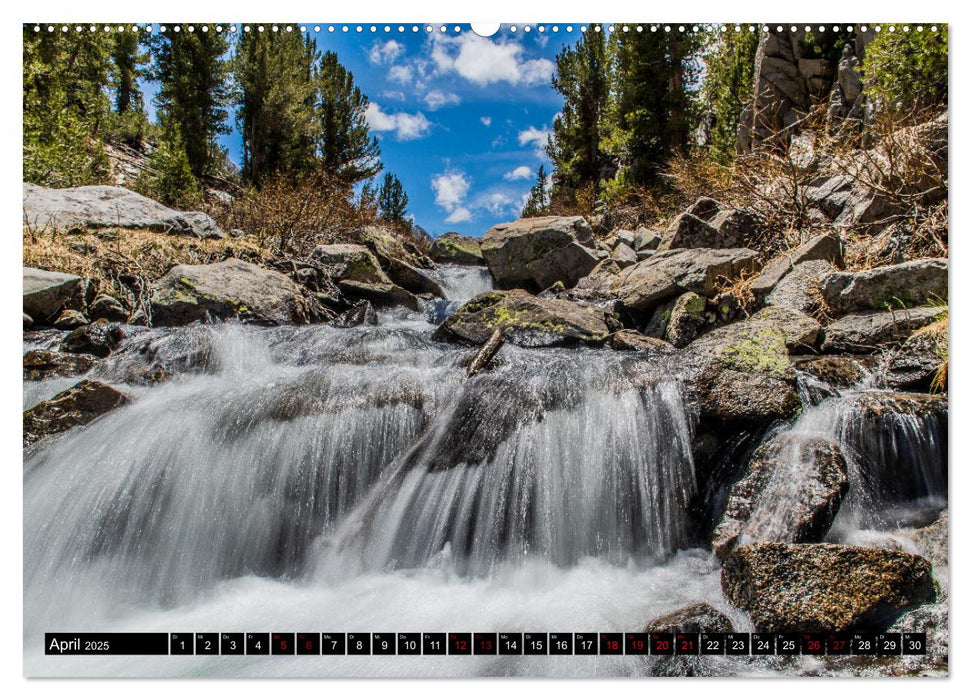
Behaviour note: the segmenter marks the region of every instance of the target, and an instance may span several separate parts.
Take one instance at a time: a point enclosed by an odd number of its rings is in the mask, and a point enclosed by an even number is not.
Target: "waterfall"
[[[492,290],[494,281],[488,267],[478,266],[443,264],[428,273],[441,285],[445,299],[425,301],[424,308],[431,323],[438,324],[442,322],[465,302],[477,295]]]

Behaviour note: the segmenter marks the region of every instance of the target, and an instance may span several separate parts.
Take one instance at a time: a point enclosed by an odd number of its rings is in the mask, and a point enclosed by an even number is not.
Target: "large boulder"
[[[839,237],[831,233],[822,233],[793,249],[785,252],[776,257],[765,266],[758,277],[753,280],[750,288],[753,293],[763,298],[773,290],[779,282],[798,266],[809,261],[826,261],[838,267],[843,265],[843,246]]]
[[[690,291],[706,297],[713,296],[719,281],[731,279],[758,267],[758,256],[752,249],[730,249],[706,249],[670,250],[656,253],[649,258],[621,271],[613,283],[612,291],[629,310],[643,312],[648,311],[658,304]]]
[[[223,238],[224,234],[209,216],[200,212],[179,212],[144,196],[120,187],[98,185],[59,189],[46,188],[25,182],[23,188],[23,208],[25,225],[33,230],[52,230],[115,228],[146,229],[202,238]]]
[[[411,244],[406,242],[386,229],[374,225],[358,230],[353,235],[367,248],[372,252],[384,271],[393,283],[414,294],[425,293],[440,297],[445,296],[438,282],[420,271],[433,267],[432,261]]]
[[[581,217],[534,217],[494,226],[483,237],[481,245],[482,254],[498,285],[505,288],[521,286],[539,290],[545,289],[561,280],[566,287],[572,287],[592,270],[604,255],[603,251],[597,250],[589,224]]]
[[[685,347],[681,365],[687,379],[687,385],[694,394],[703,416],[721,420],[763,423],[776,419],[789,417],[801,404],[795,388],[795,373],[789,361],[787,348],[800,340],[804,331],[800,324],[791,325],[770,317],[750,319],[712,330]]]
[[[907,339],[914,331],[937,322],[942,313],[942,309],[938,307],[921,307],[886,311],[865,312],[848,314],[828,325],[825,330],[825,338],[821,348],[826,352],[871,353],[887,345]]]
[[[496,329],[502,330],[507,340],[517,345],[530,347],[582,344],[602,345],[612,330],[603,311],[561,299],[545,299],[534,296],[522,290],[488,292],[477,296],[465,304],[436,331],[435,338],[441,340],[458,340],[479,345],[486,342]]]
[[[650,622],[645,628],[645,632],[672,633],[728,633],[734,631],[734,626],[728,617],[707,603],[694,603],[659,617]]]
[[[316,316],[314,304],[302,287],[283,274],[236,259],[229,259],[222,262],[205,265],[179,265],[174,267],[152,287],[152,321],[157,326],[180,326],[196,321],[238,319],[244,322],[263,325],[306,324]]]
[[[833,272],[820,279],[820,290],[827,304],[838,312],[865,310],[882,310],[902,306],[918,306],[948,299],[948,265],[946,257],[917,260],[855,272]]]
[[[712,546],[718,558],[724,558],[737,546],[759,541],[792,542],[812,542],[821,540],[828,530],[849,487],[846,461],[837,445],[821,438],[788,433],[783,433],[760,446],[751,457],[740,480],[732,486],[725,510],[713,533]]]
[[[681,348],[685,347],[696,338],[711,327],[715,319],[715,314],[707,310],[707,303],[704,298],[693,292],[687,292],[676,299],[671,309],[664,333],[664,339],[676,347]]]
[[[791,352],[815,347],[822,331],[822,325],[813,318],[802,312],[788,307],[775,307],[769,306],[752,315],[748,322],[750,329],[760,325],[777,328],[784,333],[786,348]]]
[[[827,261],[817,260],[799,263],[774,288],[765,298],[766,305],[791,308],[806,313],[815,313],[819,311],[821,306],[821,295],[819,289],[819,279],[832,271],[832,265]]]
[[[38,269],[29,267],[23,267],[23,313],[28,314],[36,323],[53,322],[64,308],[72,302],[81,283],[81,276]]]
[[[929,390],[943,363],[947,362],[948,350],[947,323],[935,323],[914,333],[891,355],[883,368],[881,377],[886,386],[897,389],[924,391]]]
[[[737,244],[735,239],[724,235],[705,220],[686,212],[678,215],[668,228],[657,249],[659,251],[687,248],[734,248]]]
[[[46,436],[66,431],[73,427],[89,423],[101,415],[127,402],[126,395],[100,382],[89,380],[83,380],[71,388],[58,394],[49,400],[40,403],[23,413],[23,445],[27,446]]]
[[[922,557],[895,551],[830,544],[759,543],[738,548],[724,561],[721,576],[722,589],[731,603],[749,612],[756,630],[767,632],[844,632],[863,629],[874,631],[885,629],[901,613],[915,606],[932,601],[935,597],[931,564]]]
[[[613,285],[623,267],[615,260],[610,258],[606,258],[598,263],[586,276],[579,280],[575,286],[570,289],[560,292],[563,297],[573,300],[607,305],[616,302],[612,292]]]
[[[379,307],[402,306],[417,311],[421,308],[419,300],[410,292],[393,282],[383,269],[376,256],[365,246],[354,244],[318,245],[311,254],[312,261],[323,269],[336,283],[341,292],[353,298],[367,301]]]
[[[429,257],[437,263],[468,265],[486,265],[481,250],[481,239],[463,236],[457,233],[450,232],[434,239],[429,250]]]

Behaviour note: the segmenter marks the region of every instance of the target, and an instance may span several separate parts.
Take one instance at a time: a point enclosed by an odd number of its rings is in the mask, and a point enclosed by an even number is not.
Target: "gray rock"
[[[785,307],[767,307],[753,315],[748,323],[750,328],[757,328],[761,322],[765,322],[767,327],[776,327],[783,333],[787,350],[791,352],[816,347],[822,328],[821,324],[804,313],[797,310]]]
[[[539,347],[578,344],[602,345],[612,330],[607,324],[603,310],[587,307],[562,299],[541,299],[522,290],[488,292],[478,295],[466,303],[440,326],[434,337],[439,340],[457,340],[479,345],[488,341],[496,329],[501,329],[508,342],[525,347]]]
[[[36,322],[44,323],[54,320],[58,315],[71,301],[82,280],[79,276],[27,267],[23,267],[23,313],[27,314]]]
[[[773,290],[779,282],[797,266],[808,261],[827,261],[838,267],[843,265],[843,244],[835,234],[825,233],[817,236],[797,247],[780,255],[768,263],[751,285],[751,291],[758,296],[763,298]]]
[[[373,326],[378,324],[378,317],[369,301],[362,301],[357,304],[343,313],[330,323],[337,328],[347,328],[362,325],[371,325]]]
[[[36,442],[46,436],[63,432],[76,426],[88,424],[96,418],[127,402],[127,396],[102,383],[90,380],[82,380],[78,384],[46,401],[40,403],[23,413],[23,442],[25,447]]]
[[[632,249],[635,249],[635,242],[637,238],[637,234],[635,232],[621,229],[622,230],[615,231],[611,239],[612,243],[609,247],[612,249],[621,244],[625,245]]]
[[[65,230],[75,228],[123,228],[146,229],[202,238],[223,238],[224,234],[209,216],[200,212],[179,212],[125,188],[99,185],[60,189],[51,189],[28,183],[23,183],[23,205],[25,225],[34,230]]]
[[[696,603],[679,609],[655,619],[646,625],[645,632],[671,633],[681,632],[688,633],[727,633],[735,631],[731,621],[727,616],[706,603]]]
[[[683,348],[713,325],[715,318],[714,313],[708,311],[706,300],[699,295],[692,292],[686,292],[675,300],[670,312],[669,318],[664,331],[664,339],[676,347]]]
[[[614,283],[622,267],[614,260],[609,258],[600,262],[571,289],[563,292],[565,297],[572,300],[596,303],[608,303],[614,300],[612,289]]]
[[[379,307],[401,306],[414,311],[421,311],[420,300],[412,293],[397,285],[390,283],[377,283],[361,282],[348,279],[338,282],[338,287],[342,293],[353,299],[366,300]]]
[[[725,510],[713,533],[712,546],[717,556],[723,559],[737,546],[761,541],[784,542],[819,542],[828,531],[849,486],[846,460],[837,445],[821,438],[788,433],[782,433],[759,447],[752,456],[740,480],[732,486]]]
[[[124,331],[120,324],[103,321],[97,321],[88,325],[77,328],[69,333],[59,345],[59,350],[63,352],[91,354],[100,357],[106,357],[121,344],[125,337]]]
[[[669,343],[663,340],[642,334],[630,329],[622,329],[610,335],[608,341],[609,345],[616,351],[646,351],[670,354],[676,349]]]
[[[469,265],[484,265],[485,262],[481,252],[481,239],[463,236],[457,233],[451,232],[435,238],[431,245],[429,252],[431,259],[438,263]]]
[[[122,303],[113,297],[106,294],[98,294],[93,300],[89,306],[89,313],[92,319],[104,319],[109,321],[122,323],[127,321],[128,317],[128,312]]]
[[[935,597],[931,564],[922,557],[893,551],[831,544],[804,544],[758,543],[738,548],[724,561],[721,576],[722,589],[731,603],[749,612],[756,630],[767,632],[840,632],[863,629],[874,631],[884,630],[901,613],[914,606],[933,601]]]
[[[848,314],[827,326],[825,330],[825,337],[822,347],[823,352],[850,353],[871,353],[885,346],[908,338],[914,331],[934,323],[942,313],[942,309],[938,307],[919,307],[892,311],[879,311]]]
[[[637,230],[636,237],[632,246],[635,251],[639,253],[656,250],[661,242],[662,238],[661,233],[642,227]]]
[[[706,221],[689,213],[683,213],[674,220],[667,230],[657,249],[659,251],[688,248],[717,249],[736,248],[737,242],[735,238],[724,234]]]
[[[948,343],[947,326],[943,324],[939,326],[928,326],[918,332],[913,333],[889,358],[880,376],[885,385],[894,389],[924,391],[929,391],[933,380],[940,367],[947,359]]]
[[[484,235],[481,246],[482,254],[498,285],[502,287],[524,286],[538,290],[545,289],[560,280],[567,288],[572,287],[592,270],[604,255],[603,251],[596,250],[591,228],[582,217],[537,217],[521,219],[508,223],[496,225]]]
[[[625,243],[618,243],[614,248],[611,254],[611,259],[617,262],[620,267],[628,267],[638,262],[638,257],[634,250]]]
[[[753,250],[743,249],[708,249],[670,250],[657,253],[650,258],[622,271],[614,282],[612,291],[628,309],[636,311],[648,311],[657,304],[689,291],[708,297],[712,296],[720,279],[728,280],[758,267],[758,256]]]
[[[822,276],[829,274],[832,270],[832,266],[828,261],[815,260],[798,264],[790,273],[785,276],[765,298],[765,303],[771,306],[785,307],[805,313],[816,313],[821,308],[821,293],[819,287],[819,281]]]
[[[421,271],[433,267],[433,262],[411,245],[407,243],[387,229],[377,226],[368,226],[351,234],[363,243],[374,255],[381,267],[393,283],[414,294],[431,294],[438,297],[444,297],[443,291],[437,282]]]
[[[73,330],[82,326],[88,325],[89,321],[85,315],[79,311],[69,309],[65,309],[58,317],[54,323],[54,327],[60,330]]]
[[[857,385],[875,368],[875,361],[868,361],[868,356],[803,356],[790,358],[793,365],[797,370],[806,373],[818,380],[838,389],[848,389]]]
[[[371,284],[392,284],[391,280],[385,273],[377,259],[369,249],[364,246],[355,244],[317,245],[311,253],[311,260],[321,266],[332,279],[339,282],[347,281]]]
[[[303,288],[283,274],[236,259],[229,259],[222,262],[205,265],[179,265],[174,267],[152,287],[152,321],[157,326],[177,326],[199,321],[235,319],[260,325],[306,324],[315,316],[315,303]]]
[[[939,300],[948,300],[948,264],[945,258],[917,260],[855,272],[833,272],[820,279],[820,288],[824,299],[831,308],[838,312],[895,308],[902,306],[920,306]]]

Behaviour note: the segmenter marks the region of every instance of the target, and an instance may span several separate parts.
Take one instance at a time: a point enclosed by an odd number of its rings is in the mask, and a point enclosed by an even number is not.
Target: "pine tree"
[[[327,52],[320,58],[317,79],[318,92],[315,118],[316,122],[317,151],[320,164],[350,187],[376,175],[381,171],[380,150],[376,137],[370,135],[365,115],[369,104],[368,99],[354,83],[353,75],[340,63],[336,54],[332,52]]]
[[[243,177],[257,186],[269,175],[279,172],[290,174],[305,172],[314,163],[313,105],[316,91],[312,80],[314,62],[319,58],[312,40],[294,32],[247,32],[239,40],[233,66],[239,92],[236,118],[243,145]]]
[[[396,223],[405,221],[408,202],[408,196],[405,192],[402,184],[396,175],[386,172],[378,194],[378,206],[382,220]]]
[[[177,32],[172,28],[167,32],[152,35],[150,45],[154,58],[151,77],[160,83],[156,100],[163,128],[181,133],[186,156],[195,177],[218,174],[218,168],[221,158],[217,143],[218,136],[229,131],[226,121],[229,95],[228,82],[228,65],[225,56],[230,45],[225,35],[211,27],[206,32],[198,24],[192,33],[183,28]]]
[[[599,185],[607,159],[603,150],[602,137],[603,117],[609,101],[609,64],[604,33],[599,27],[592,26],[574,48],[566,47],[557,55],[552,85],[564,98],[564,105],[560,115],[553,122],[553,132],[547,150],[555,169],[554,182],[557,189],[576,190],[587,184]]]
[[[148,56],[140,50],[140,41],[137,32],[125,31],[113,35],[111,77],[114,111],[110,119],[110,133],[112,137],[135,147],[139,147],[148,127],[148,121],[144,109],[143,96],[137,80],[145,73],[144,65],[148,62]]]
[[[532,217],[542,215],[550,204],[550,195],[548,185],[548,176],[543,165],[540,165],[537,174],[537,178],[536,182],[529,192],[521,214],[522,217]]]
[[[705,57],[706,71],[702,89],[703,101],[713,118],[708,141],[710,152],[717,161],[728,162],[735,156],[739,118],[744,107],[752,97],[754,65],[760,34],[742,29],[736,32],[732,26],[717,37],[707,51]]]

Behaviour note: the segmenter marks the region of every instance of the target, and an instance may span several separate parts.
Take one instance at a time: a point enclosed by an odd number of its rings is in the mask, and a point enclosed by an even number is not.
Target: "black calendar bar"
[[[255,656],[384,655],[449,656],[498,655],[797,655],[814,656],[835,655],[897,655],[926,654],[927,638],[925,633],[706,633],[593,633],[544,632],[354,633],[287,632],[261,633],[178,632],[174,633],[46,633],[44,641],[46,655],[240,655]]]

